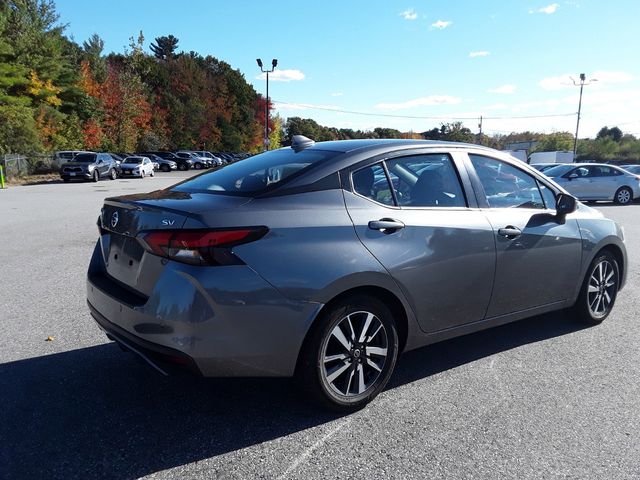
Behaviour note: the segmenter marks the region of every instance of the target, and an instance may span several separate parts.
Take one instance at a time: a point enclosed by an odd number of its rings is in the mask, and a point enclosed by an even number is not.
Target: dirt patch
[[[38,175],[30,175],[18,177],[12,177],[6,180],[6,186],[35,185],[51,183],[62,183],[62,179],[60,178],[59,174],[40,174]]]

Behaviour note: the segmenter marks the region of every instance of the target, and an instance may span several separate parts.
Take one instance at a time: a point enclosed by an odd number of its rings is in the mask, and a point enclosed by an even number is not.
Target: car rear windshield
[[[279,186],[285,181],[327,160],[340,154],[341,152],[318,150],[304,150],[297,152],[290,148],[283,148],[254,156],[248,159],[225,166],[217,170],[201,175],[177,185],[173,190],[188,192],[203,192],[245,196],[251,196],[261,191]]]
[[[131,157],[126,159],[125,159],[124,163],[129,164],[138,164],[142,163],[142,159],[140,158],[135,158]]]
[[[81,153],[77,155],[76,155],[73,160],[74,162],[89,163],[94,163],[96,159],[96,154],[88,153]]]

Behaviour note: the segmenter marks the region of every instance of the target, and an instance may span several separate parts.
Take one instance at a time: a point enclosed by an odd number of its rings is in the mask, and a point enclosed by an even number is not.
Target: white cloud
[[[453,105],[461,103],[462,98],[445,95],[432,95],[398,103],[380,103],[374,106],[376,109],[385,110],[393,110],[391,111],[413,108],[423,106],[446,105]]]
[[[506,94],[513,94],[516,90],[516,86],[512,84],[506,84],[489,90],[487,91],[491,93]]]
[[[432,28],[441,29],[441,30],[446,28],[450,26],[454,22],[450,21],[447,21],[439,20],[430,25]]]
[[[555,13],[559,6],[560,6],[558,3],[554,3],[547,6],[537,9],[535,9],[529,10],[530,15],[531,14],[536,13],[551,14]]]
[[[491,54],[490,53],[489,51],[473,51],[469,53],[469,57],[473,58],[478,57],[485,57]]]
[[[329,96],[336,97],[343,96],[343,93],[341,92],[334,92],[329,94],[331,95]]]
[[[305,79],[305,75],[302,71],[295,69],[286,69],[284,70],[276,70],[272,73],[269,74],[269,79],[272,81],[288,82],[293,81],[299,81]],[[256,78],[263,81],[266,77],[266,73],[263,73]]]
[[[413,20],[417,19],[418,15],[416,11],[411,8],[404,11],[399,14],[401,16],[406,20]]]
[[[595,71],[587,75],[587,81],[597,79],[597,85],[626,83],[634,80],[634,77],[628,73],[620,71],[604,71]],[[566,88],[573,87],[574,85],[572,78],[577,82],[579,82],[579,74],[566,74],[544,78],[537,84],[545,90],[560,90]]]

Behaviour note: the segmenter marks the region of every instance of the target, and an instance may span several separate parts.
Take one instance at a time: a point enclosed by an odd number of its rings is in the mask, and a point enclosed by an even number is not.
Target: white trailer
[[[574,156],[573,152],[569,151],[553,151],[551,152],[538,152],[532,153],[529,157],[529,164],[552,163],[574,163]]]

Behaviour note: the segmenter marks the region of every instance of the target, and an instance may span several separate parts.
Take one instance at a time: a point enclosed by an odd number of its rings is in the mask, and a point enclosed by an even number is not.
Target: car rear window
[[[125,159],[124,163],[129,164],[141,164],[142,162],[142,158],[137,157],[132,157]]]
[[[279,186],[285,181],[341,153],[332,151],[318,150],[304,150],[297,152],[290,148],[284,148],[263,153],[242,161],[227,165],[217,170],[195,177],[175,186],[172,190],[187,192],[203,192],[243,196],[251,196],[259,192]]]

